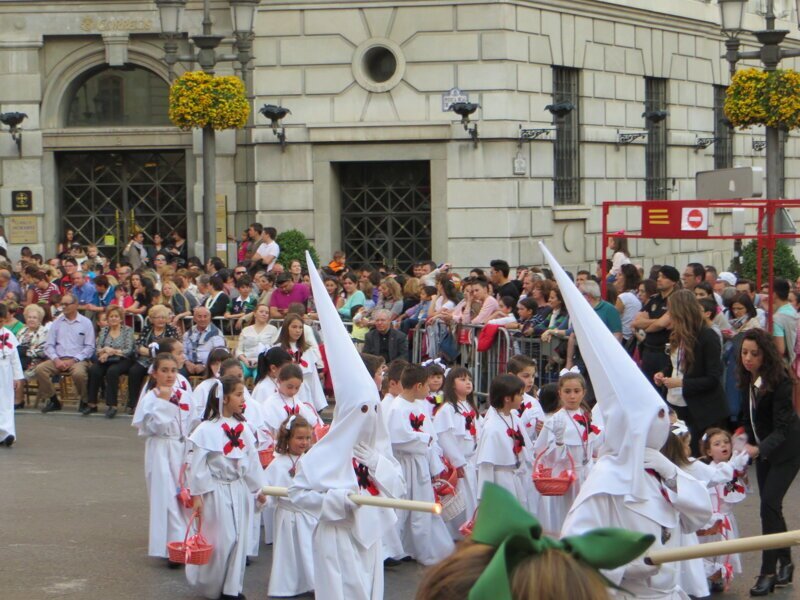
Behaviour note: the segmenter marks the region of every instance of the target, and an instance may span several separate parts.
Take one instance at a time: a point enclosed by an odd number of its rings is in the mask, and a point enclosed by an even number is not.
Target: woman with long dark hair
[[[667,387],[667,402],[688,425],[692,435],[692,452],[697,456],[699,442],[705,430],[713,426],[724,428],[727,423],[728,408],[722,385],[723,371],[720,339],[716,332],[706,325],[701,306],[691,291],[679,290],[670,295],[668,303],[670,336],[669,343],[671,361],[667,369],[654,375],[656,385]]]
[[[763,535],[788,531],[782,510],[783,499],[800,469],[800,422],[793,406],[793,379],[777,349],[771,334],[761,329],[751,329],[744,332],[738,362],[739,387],[742,392],[743,420],[749,443],[744,448],[755,462],[760,498],[760,512]],[[766,596],[777,586],[790,584],[794,575],[790,547],[763,551],[760,575],[750,592],[750,596]]]

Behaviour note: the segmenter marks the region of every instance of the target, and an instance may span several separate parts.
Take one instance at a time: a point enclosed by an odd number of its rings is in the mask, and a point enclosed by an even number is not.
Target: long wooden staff
[[[787,547],[800,544],[800,529],[787,532],[722,541],[651,552],[645,558],[646,564],[657,565],[665,563],[717,556]]]
[[[349,499],[357,505],[423,512],[435,514],[441,514],[441,504],[428,502],[389,498],[377,496],[368,496],[357,494],[350,494]],[[284,487],[270,486],[264,486],[261,490],[262,493],[269,496],[288,497],[288,488]]]

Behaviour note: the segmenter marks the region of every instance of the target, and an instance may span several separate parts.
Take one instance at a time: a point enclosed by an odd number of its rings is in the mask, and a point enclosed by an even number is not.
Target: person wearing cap
[[[641,353],[642,363],[642,370],[649,381],[658,389],[654,381],[654,375],[669,367],[669,356],[665,349],[669,339],[669,333],[662,319],[667,313],[668,299],[675,290],[680,278],[680,272],[673,266],[666,265],[659,268],[656,283],[657,293],[650,297],[644,305],[643,310],[633,319],[632,328],[645,330],[646,334]]]
[[[722,296],[725,289],[736,286],[737,278],[732,272],[720,272],[718,275],[713,287],[716,295]]]

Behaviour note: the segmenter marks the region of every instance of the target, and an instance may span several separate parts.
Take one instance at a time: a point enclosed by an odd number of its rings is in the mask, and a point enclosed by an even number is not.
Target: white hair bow
[[[221,419],[223,415],[223,401],[224,397],[223,390],[223,386],[222,382],[216,383],[216,395],[218,403],[219,415]]]
[[[158,342],[153,342],[148,345],[151,357],[154,358],[157,356],[160,347]]]
[[[421,364],[422,367],[427,367],[434,364],[442,368],[443,369],[447,369],[446,364],[442,361],[440,357],[430,359],[423,362]]]
[[[676,435],[680,436],[689,433],[689,430],[685,422],[681,420],[676,420],[671,426],[671,432]]]
[[[569,369],[563,368],[559,373],[559,378],[568,375],[572,374],[576,374],[580,375],[581,373],[579,367],[576,365]]]
[[[291,415],[293,416],[290,416],[287,422],[286,427],[287,431],[291,431],[292,429],[293,424],[296,419],[296,415]]]

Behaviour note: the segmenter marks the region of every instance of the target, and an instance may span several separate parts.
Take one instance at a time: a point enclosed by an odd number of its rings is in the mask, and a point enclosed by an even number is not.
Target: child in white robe
[[[540,242],[540,247],[553,272],[569,314],[572,326],[592,383],[605,428],[602,453],[590,471],[564,522],[561,535],[579,535],[598,527],[616,527],[653,535],[653,550],[680,546],[682,532],[696,531],[711,515],[710,501],[703,485],[679,469],[660,452],[667,439],[670,425],[666,404],[545,246]],[[680,589],[680,566],[672,563],[651,567],[640,558],[603,574],[618,588],[613,590],[614,598],[685,599],[687,595]]]
[[[711,519],[721,532],[711,535],[700,536],[700,543],[737,539],[739,535],[734,511],[735,505],[745,500],[747,488],[747,465],[750,458],[745,451],[734,452],[732,435],[727,431],[715,427],[706,431],[700,443],[700,449],[704,456],[702,464],[712,471],[713,476],[703,480],[708,482],[714,514]],[[705,559],[705,568],[712,591],[717,592],[726,590],[735,575],[743,573],[739,554],[732,554]]]
[[[223,362],[231,358],[231,355],[226,348],[215,348],[209,352],[206,362],[206,368],[204,374],[204,378],[195,388],[193,392],[193,402],[195,409],[195,413],[193,417],[196,426],[201,421],[205,412],[208,396],[212,387],[219,382],[220,374],[220,369]]]
[[[18,342],[13,333],[0,326],[0,444],[9,447],[14,443],[16,436],[14,411],[15,391],[24,381],[24,375],[18,351]]]
[[[293,415],[301,416],[316,428],[322,421],[312,405],[302,401],[299,397],[299,392],[304,384],[302,371],[299,366],[290,363],[283,366],[278,373],[278,391],[267,399],[262,405],[262,412],[267,427],[273,438],[277,437],[277,433],[280,426],[287,418]]]
[[[586,479],[593,464],[594,448],[601,431],[592,421],[592,412],[584,403],[586,383],[582,375],[576,371],[562,370],[558,383],[559,397],[561,407],[545,424],[535,445],[536,457],[549,454],[563,465],[571,465],[569,455],[574,463],[575,479],[563,496],[550,496],[548,505],[549,515],[549,525],[555,531],[560,531],[563,521],[579,492],[582,484]]]
[[[314,570],[312,540],[317,521],[314,517],[298,509],[288,498],[270,497],[267,505],[274,505],[274,540],[272,564],[269,578],[268,595],[282,597],[303,594],[314,590]],[[313,428],[302,417],[291,416],[281,425],[275,449],[275,458],[265,472],[265,484],[270,486],[289,487],[296,473],[299,460],[311,446],[313,437]]]
[[[435,497],[432,481],[445,468],[436,454],[436,436],[434,427],[425,412],[427,388],[427,371],[422,366],[410,365],[403,372],[401,379],[402,391],[388,417],[389,433],[395,458],[401,465],[406,486],[405,499],[433,502]],[[405,552],[419,563],[428,566],[434,564],[449,554],[453,548],[451,536],[441,516],[413,511],[401,511],[398,515],[398,532]]]
[[[202,416],[202,407],[198,410],[194,404],[193,389],[188,380],[178,371],[173,387],[174,391],[180,391],[183,397],[188,397],[192,405],[186,435],[188,435],[199,422]],[[178,339],[172,338],[164,338],[150,345],[151,357],[155,358],[158,354],[163,353],[172,355],[179,367],[185,363],[185,356],[182,342]],[[148,393],[154,367],[151,363],[148,374],[142,387],[134,413],[133,420],[141,420],[139,408],[144,397]]]
[[[303,375],[303,379],[311,396],[304,401],[309,402],[316,411],[321,411],[328,405],[320,379],[320,374],[323,370],[323,364],[317,348],[308,343],[305,337],[304,321],[300,315],[289,313],[285,318],[278,335],[276,346],[285,350],[292,358],[293,362],[301,368]]]
[[[186,447],[185,441],[191,416],[191,400],[188,394],[179,389],[175,389],[178,367],[177,361],[171,354],[162,353],[157,355],[153,363],[154,372],[148,385],[149,389],[137,407],[132,424],[146,440],[145,453],[145,473],[150,509],[148,554],[155,557],[168,558],[167,543],[183,540],[188,522],[188,514],[175,495],[179,487],[180,470],[184,462]]]
[[[507,366],[508,373],[516,376],[523,381],[524,387],[522,403],[517,413],[519,418],[526,430],[531,441],[535,441],[544,424],[545,415],[535,391],[536,363],[532,358],[524,355],[514,355],[509,360]]]
[[[522,399],[524,384],[519,378],[513,375],[503,374],[492,379],[489,394],[490,407],[483,418],[477,449],[478,489],[479,500],[484,484],[488,482],[501,486],[510,492],[529,510],[530,499],[534,496],[531,475],[532,457],[532,444],[523,425],[517,415]]]
[[[289,489],[289,497],[293,504],[320,520],[314,532],[314,569],[315,589],[325,591],[316,597],[328,600],[381,600],[383,596],[383,539],[387,530],[395,525],[396,516],[394,510],[371,507],[359,507],[349,499],[350,494],[375,495],[395,498],[403,493],[404,485],[401,468],[393,457],[388,434],[377,412],[379,399],[375,384],[360,358],[308,254],[307,261],[318,312],[329,359],[330,372],[337,400],[330,431],[305,454],[298,464],[298,470]]]
[[[382,387],[385,389],[385,394],[382,399],[379,406],[379,414],[387,427],[388,429],[388,416],[394,405],[396,399],[402,391],[402,386],[400,380],[403,372],[410,363],[403,359],[395,359],[387,366],[385,376],[385,381]]]
[[[210,599],[228,599],[239,598],[243,588],[249,532],[248,524],[254,509],[253,495],[257,494],[258,506],[263,505],[267,498],[260,493],[264,478],[253,435],[241,415],[245,386],[236,376],[225,376],[210,392],[203,421],[190,436],[191,454],[189,485],[196,511],[201,515],[203,524],[202,533],[214,548],[208,565],[186,565],[186,578],[190,585],[199,593]]]
[[[432,419],[436,411],[441,405],[443,401],[443,390],[445,375],[445,369],[438,363],[434,361],[427,361],[421,365],[426,368],[428,375],[427,381],[428,393],[425,399],[428,404],[426,408],[429,414],[428,418]]]
[[[259,403],[264,404],[269,397],[275,394],[278,390],[278,374],[280,370],[284,365],[292,362],[292,358],[286,351],[279,347],[273,347],[259,354],[257,372],[254,388],[252,394],[253,398]]]
[[[434,418],[434,424],[439,444],[443,451],[445,457],[452,467],[458,470],[457,492],[465,501],[465,511],[446,523],[453,539],[460,539],[459,528],[473,517],[477,504],[477,472],[475,459],[479,429],[479,418],[472,394],[473,389],[472,378],[469,370],[463,367],[455,367],[449,371],[444,383],[443,402],[436,407]]]

